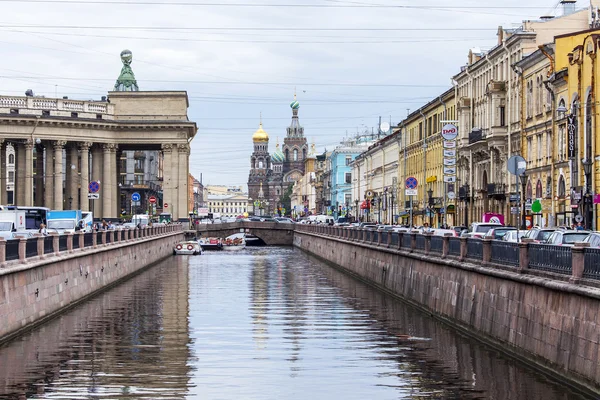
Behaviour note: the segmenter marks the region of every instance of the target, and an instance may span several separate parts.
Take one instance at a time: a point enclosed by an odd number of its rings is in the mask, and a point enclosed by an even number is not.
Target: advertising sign
[[[482,222],[489,223],[498,223],[504,225],[504,216],[503,214],[491,213],[484,213],[483,215]]]
[[[443,164],[446,166],[454,166],[456,163],[456,159],[446,159],[446,157],[443,161]]]
[[[455,140],[458,135],[458,131],[456,126],[452,124],[448,124],[444,125],[441,132],[442,136],[445,140]]]
[[[444,176],[444,182],[449,183],[455,183],[456,181],[456,176]]]
[[[454,149],[444,149],[443,154],[444,157],[456,157],[456,150]]]
[[[452,175],[456,174],[456,168],[454,167],[444,167],[444,174],[448,175]]]
[[[572,159],[576,158],[576,149],[575,149],[577,137],[577,117],[571,114],[567,118],[567,137],[568,159]]]
[[[443,147],[447,149],[455,149],[456,147],[456,141],[444,141],[443,143]]]

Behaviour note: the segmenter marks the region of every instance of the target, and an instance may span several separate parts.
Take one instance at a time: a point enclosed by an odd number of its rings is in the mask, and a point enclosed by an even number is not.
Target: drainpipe
[[[427,173],[427,140],[426,142],[427,134],[427,120],[425,115],[423,114],[421,109],[419,109],[419,113],[422,117],[424,122],[423,129],[423,169],[424,167],[423,176],[423,210],[425,210],[425,202],[427,198],[427,189],[426,185]],[[425,222],[425,215],[423,219]]]
[[[444,175],[443,170],[444,167],[442,165],[442,175],[443,195],[443,199],[444,209],[443,222],[444,226],[447,222],[447,189],[448,185],[447,184],[443,179]],[[447,106],[445,102],[443,101],[442,96],[439,96],[439,100],[442,105],[443,105],[444,109],[444,120],[447,120]]]
[[[506,85],[507,83],[507,97],[508,101],[505,102],[506,106],[505,108],[506,116],[505,122],[507,125],[507,159],[512,156],[512,112],[511,114],[512,106],[512,86],[508,74],[509,71],[507,67]],[[509,200],[506,205],[505,215],[512,216],[510,208],[510,195],[511,189],[510,174],[506,174],[506,186],[509,191]],[[507,65],[510,61],[510,52],[506,44],[503,40],[502,46],[508,56],[506,61]],[[517,189],[515,186],[515,190]]]
[[[525,115],[526,99],[524,91],[525,91],[525,80],[523,75],[523,71],[513,64],[512,67],[513,71],[519,76],[520,82],[520,94],[522,101],[521,100],[520,116],[521,138],[521,149],[520,153],[524,156],[523,152],[525,140],[525,134],[524,130],[525,122]],[[525,218],[523,213],[523,217],[517,216],[517,222],[518,226],[525,223],[524,221],[520,221],[520,218]],[[518,199],[520,203],[523,203],[524,208],[525,193],[522,193],[522,199]],[[515,184],[519,186],[519,177],[515,175]],[[518,186],[517,191],[518,193]]]
[[[544,85],[549,92],[551,96],[551,103],[552,123],[551,128],[552,136],[552,140],[554,140],[556,136],[556,131],[555,127],[556,123],[556,113],[555,94],[552,86],[549,81],[544,81]],[[551,167],[551,182],[552,182],[550,195],[551,197],[552,211],[551,211],[553,218],[553,225],[555,225],[556,218],[556,214],[553,185],[554,181],[555,171],[554,148],[554,143],[552,143],[552,149],[550,157]],[[548,79],[554,75],[554,60],[552,56],[547,52],[544,45],[540,45],[539,48],[542,53],[550,60],[550,68],[548,72]]]

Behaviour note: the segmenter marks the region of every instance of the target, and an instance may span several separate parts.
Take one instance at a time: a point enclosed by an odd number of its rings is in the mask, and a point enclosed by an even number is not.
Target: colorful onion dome
[[[273,163],[283,163],[285,160],[285,156],[281,150],[279,144],[277,144],[276,147],[276,149],[271,158],[272,158]]]

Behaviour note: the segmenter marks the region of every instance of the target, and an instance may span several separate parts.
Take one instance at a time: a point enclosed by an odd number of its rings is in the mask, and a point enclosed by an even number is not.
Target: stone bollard
[[[572,250],[572,275],[569,282],[573,284],[578,284],[583,277],[584,269],[585,257],[585,253],[586,249],[590,247],[590,243],[586,242],[576,242]]]
[[[107,244],[107,239],[106,235],[107,233],[105,230],[101,232],[101,242],[103,246],[106,246]]]
[[[468,241],[469,239],[465,237],[461,237],[460,240],[460,255],[459,260],[462,261],[466,259],[468,250]]]
[[[449,243],[450,237],[452,237],[454,236],[450,233],[445,233],[443,237],[442,238],[442,259],[446,258],[449,254]]]
[[[51,234],[53,238],[53,250],[55,255],[58,256],[60,251],[59,244],[59,237],[58,233],[55,232],[51,233]]]
[[[35,235],[37,242],[37,254],[40,259],[44,259],[44,236],[45,235],[37,233],[39,234],[35,234]]]
[[[85,243],[84,239],[85,237],[85,233],[82,231],[81,230],[78,234],[79,248],[81,251],[85,250]]]
[[[73,233],[67,233],[67,252],[69,253],[73,253]]]
[[[26,252],[27,238],[20,237],[19,241],[19,245],[18,249],[19,257],[19,261],[23,264],[27,263],[26,256]]]
[[[416,232],[412,232],[410,233],[411,237],[411,246],[410,251],[411,253],[415,251],[416,249],[416,240],[417,234]]]
[[[0,268],[5,268],[6,266],[6,240],[2,237],[0,237]]]
[[[394,232],[392,231],[388,231],[387,234],[387,242],[386,247],[389,248],[391,247],[392,241],[392,236]]]
[[[92,246],[94,249],[97,248],[98,245],[97,240],[97,231],[92,231],[93,235],[92,236]]]
[[[377,242],[377,246],[381,246],[382,241],[382,237],[383,229],[379,228],[377,229],[378,235]]]
[[[527,238],[522,238],[519,244],[519,263],[518,272],[522,273],[526,273],[528,269],[529,263],[529,243],[533,243],[533,239]]]
[[[486,236],[482,240],[482,265],[485,266],[489,266],[489,265],[491,261],[491,252],[492,240],[491,238]]]
[[[402,249],[404,238],[403,240],[405,232],[398,232],[398,242],[397,246],[398,250]]]
[[[424,232],[425,240],[425,254],[428,256],[431,250],[431,239],[433,235],[433,233],[431,232]]]

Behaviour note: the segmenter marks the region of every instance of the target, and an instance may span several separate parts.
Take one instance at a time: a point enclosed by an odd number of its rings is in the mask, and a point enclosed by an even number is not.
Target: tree
[[[289,184],[280,199],[281,207],[286,209],[286,214],[291,214],[291,195],[293,191],[293,184]]]

